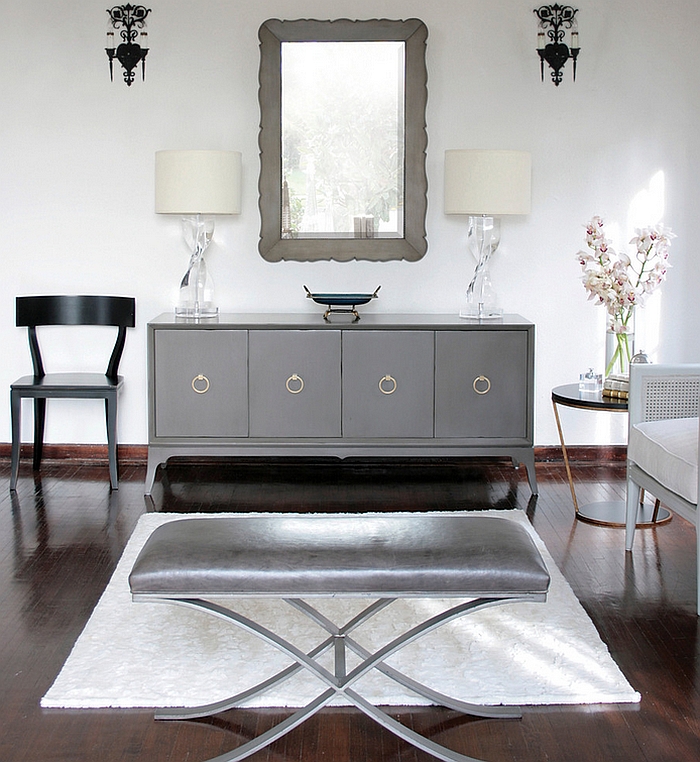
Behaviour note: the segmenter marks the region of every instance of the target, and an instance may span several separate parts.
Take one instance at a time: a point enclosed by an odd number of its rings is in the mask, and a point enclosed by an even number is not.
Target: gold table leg
[[[553,408],[565,465],[576,518],[591,524],[609,526],[624,527],[624,517],[618,520],[609,516],[610,509],[617,506],[617,502],[608,502],[590,505],[601,506],[605,508],[606,512],[596,516],[589,515],[588,510],[589,506],[584,506],[584,513],[580,512],[579,506],[576,495],[566,446],[556,401],[552,399]],[[656,499],[651,519],[647,518],[642,519],[636,526],[642,528],[661,525],[671,520],[672,514],[666,509],[660,507],[660,501]],[[644,504],[645,491],[640,490],[640,507]]]
[[[552,400],[553,408],[563,455],[572,498],[576,514],[580,513],[575,491],[570,466],[566,447],[556,401]]]

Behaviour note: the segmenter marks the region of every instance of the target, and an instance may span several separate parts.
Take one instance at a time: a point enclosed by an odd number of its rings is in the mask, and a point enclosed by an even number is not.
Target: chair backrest
[[[30,349],[35,377],[43,377],[45,373],[36,331],[36,326],[49,325],[101,325],[118,327],[118,335],[107,367],[106,376],[116,379],[126,337],[126,329],[135,326],[135,299],[131,297],[92,295],[47,295],[45,296],[26,296],[16,297],[16,325],[28,327]]]
[[[630,427],[644,421],[693,417],[698,417],[700,398],[700,364],[631,364],[630,369],[630,385],[628,406]]]

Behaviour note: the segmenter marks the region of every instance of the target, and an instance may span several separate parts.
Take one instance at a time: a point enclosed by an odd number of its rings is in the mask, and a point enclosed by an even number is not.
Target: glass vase
[[[631,359],[634,355],[634,340],[635,336],[633,330],[628,330],[620,333],[609,327],[606,333],[605,352],[605,376],[606,378],[612,375],[629,376],[629,367]]]

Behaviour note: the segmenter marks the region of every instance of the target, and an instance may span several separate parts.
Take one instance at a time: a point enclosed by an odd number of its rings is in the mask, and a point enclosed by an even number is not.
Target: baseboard
[[[45,444],[43,454],[44,460],[67,461],[81,463],[108,463],[107,445],[79,444]],[[581,446],[567,446],[568,459],[573,463],[625,462],[626,458],[626,446],[622,445],[585,445]],[[118,445],[119,463],[126,465],[147,465],[148,445]],[[551,463],[564,461],[561,446],[537,446],[535,450],[535,462]],[[0,443],[0,458],[10,458],[12,446],[8,443]],[[31,444],[23,444],[21,450],[21,458],[30,458],[32,449]]]
[[[87,464],[91,463],[100,464],[108,462],[108,456],[107,445],[85,444],[44,444],[42,458],[46,461],[63,461]],[[148,450],[147,445],[118,445],[118,458],[120,463],[124,465],[146,465]],[[11,443],[0,443],[0,458],[11,459]],[[20,458],[31,459],[33,447],[31,444],[22,444],[20,451]]]
[[[594,463],[625,462],[627,457],[627,445],[585,445],[573,446],[567,445],[567,454],[571,463]],[[552,462],[563,461],[563,455],[561,446],[543,446],[535,448],[535,462]]]

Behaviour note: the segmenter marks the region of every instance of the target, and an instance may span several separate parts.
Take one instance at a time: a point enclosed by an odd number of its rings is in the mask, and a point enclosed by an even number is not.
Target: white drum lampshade
[[[521,215],[529,213],[531,204],[531,156],[529,152],[506,150],[446,150],[445,155],[445,185],[444,210],[446,214],[463,214],[497,216],[514,214]]]
[[[166,150],[156,152],[155,208],[157,213],[188,215],[199,214],[211,215],[222,214],[238,214],[241,210],[241,153],[232,151],[185,150]]]

